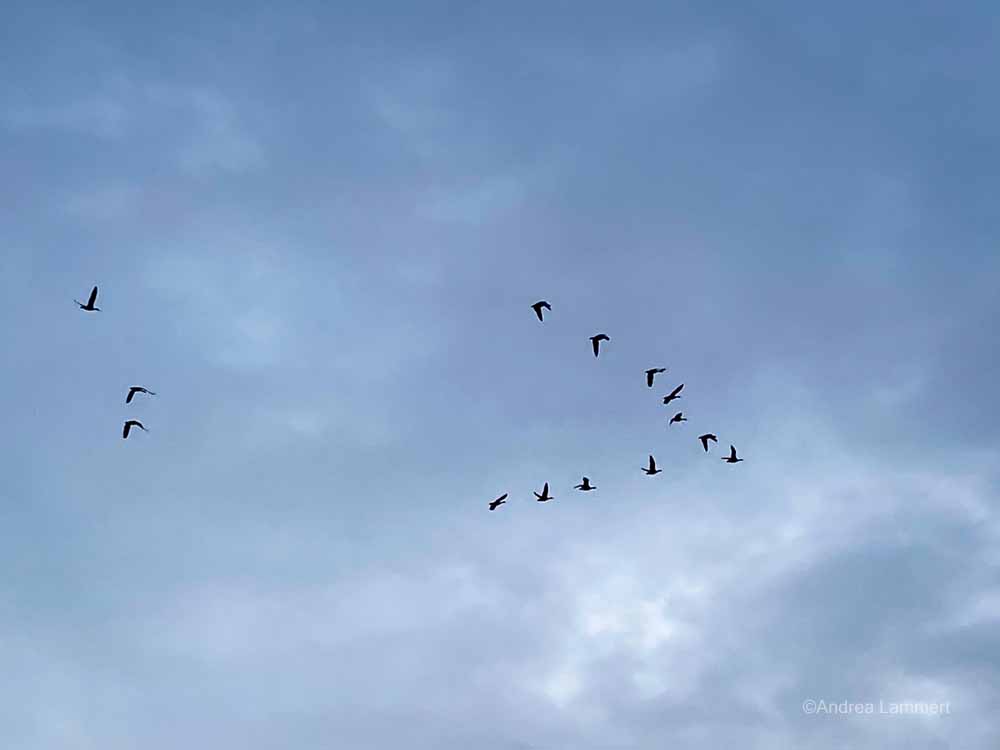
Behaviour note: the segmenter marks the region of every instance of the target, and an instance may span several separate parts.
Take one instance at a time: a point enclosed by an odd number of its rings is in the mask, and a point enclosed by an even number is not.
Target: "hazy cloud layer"
[[[996,334],[999,255],[995,10],[985,2],[948,15],[924,5],[698,9],[659,3],[482,7],[376,5],[350,10],[303,2],[294,8],[172,5],[139,14],[38,5],[5,12],[0,109],[0,257],[8,324],[1,327],[5,429],[0,435],[0,745],[21,750],[207,747],[647,750],[655,748],[996,748],[1000,667],[1000,496]],[[806,715],[804,700],[949,703],[948,716]],[[659,396],[683,381],[686,424],[669,428]],[[88,317],[71,303],[99,283],[103,312]],[[131,416],[151,428],[122,442],[121,421]],[[652,451],[666,472],[650,480],[638,470]],[[160,395],[123,404],[131,384],[147,385]],[[527,305],[544,297],[554,307],[541,326]],[[706,457],[694,436],[716,431],[721,443]],[[530,494],[548,480],[556,502],[537,505]],[[731,442],[747,460],[734,467],[718,460]],[[571,491],[584,473],[600,488],[590,495]],[[586,337],[610,334],[597,361]],[[669,367],[650,391],[642,370]],[[506,491],[511,502],[490,514],[485,503]]]

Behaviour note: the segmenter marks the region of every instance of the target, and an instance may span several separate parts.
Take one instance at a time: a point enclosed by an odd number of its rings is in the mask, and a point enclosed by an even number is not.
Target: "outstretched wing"
[[[679,394],[684,387],[684,384],[682,383],[673,390],[670,395],[670,398],[676,398],[678,394]]]
[[[656,467],[655,459],[651,454],[649,457],[649,469],[650,471],[654,471]]]
[[[540,321],[543,321],[542,307],[537,304],[532,306],[533,310],[535,311],[536,315]]]
[[[126,398],[126,404],[131,403],[135,394],[136,390],[135,388],[130,388]]]
[[[92,290],[89,297],[87,305],[88,307],[92,307],[95,304],[98,292],[98,288],[96,285]]]
[[[122,435],[123,439],[127,439],[131,428],[131,422],[125,422]]]
[[[653,387],[654,377],[654,373],[653,369],[646,372],[646,381],[649,388]]]
[[[736,457],[736,451],[735,447],[731,444],[731,450],[730,457],[733,459],[737,458]]]
[[[595,358],[599,353],[599,338],[593,336],[591,340],[592,342],[592,346]]]

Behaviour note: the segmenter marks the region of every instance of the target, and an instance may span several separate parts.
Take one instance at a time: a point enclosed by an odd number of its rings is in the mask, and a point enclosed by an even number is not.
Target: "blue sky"
[[[0,327],[5,427],[0,442],[0,740],[14,750],[210,747],[645,750],[655,748],[996,748],[1000,601],[997,357],[1000,133],[998,16],[991,3],[775,4],[761,7],[734,3],[274,4],[20,4],[0,6],[0,257],[8,324]],[[950,703],[948,716],[805,716],[805,700]],[[660,396],[682,381],[687,424],[669,428]],[[87,316],[72,305],[97,283],[103,312]],[[721,442],[706,458],[695,435],[715,431]],[[612,337],[595,361],[587,337],[600,331]],[[732,467],[717,458],[731,442],[747,460]],[[665,472],[649,479],[638,470],[652,452]],[[556,501],[538,506],[531,493],[548,480]],[[541,325],[527,306],[540,298],[554,307]],[[123,404],[133,383],[160,394]],[[126,417],[151,429],[121,441]],[[511,502],[490,514],[485,503],[506,491]],[[669,367],[649,391],[642,371]],[[584,473],[600,490],[572,492]]]

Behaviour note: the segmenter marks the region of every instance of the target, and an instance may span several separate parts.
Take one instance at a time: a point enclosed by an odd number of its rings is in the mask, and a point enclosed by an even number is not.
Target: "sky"
[[[568,3],[428,3],[0,3],[0,269],[3,279],[0,469],[0,745],[11,750],[199,748],[413,750],[994,749],[1000,742],[1000,449],[998,381],[1000,128],[998,14],[993,3]],[[807,713],[808,702],[876,704],[876,714]],[[879,704],[946,704],[945,715],[883,715]],[[121,440],[121,423],[132,417],[150,429]],[[100,314],[75,307],[97,284]],[[664,473],[649,478],[639,470],[652,452]],[[542,298],[553,306],[541,324],[528,306]],[[720,436],[707,456],[695,438],[703,431]],[[123,403],[131,384],[158,394]],[[660,398],[683,381],[677,409]],[[595,360],[588,337],[610,335]],[[668,367],[649,390],[643,370]],[[506,491],[510,500],[491,514],[486,503]],[[745,462],[719,461],[733,443]],[[556,500],[533,501],[545,481]],[[598,491],[572,490],[586,474]],[[690,421],[666,427],[679,409]]]

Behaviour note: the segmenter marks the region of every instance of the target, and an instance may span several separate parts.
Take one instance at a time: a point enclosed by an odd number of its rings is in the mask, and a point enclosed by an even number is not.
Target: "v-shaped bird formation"
[[[132,405],[137,396],[154,397],[157,393],[142,385],[134,385],[129,388],[125,397],[125,405]],[[137,430],[144,432],[150,431],[139,419],[127,419],[122,426],[122,440],[128,439]],[[101,308],[97,307],[98,287],[94,285],[85,304],[74,299],[78,307],[85,312],[100,312]],[[595,359],[600,357],[602,343],[610,343],[611,339],[607,333],[598,333],[589,337]],[[541,324],[546,320],[543,311],[552,312],[552,307],[547,300],[539,300],[530,306]],[[644,371],[647,388],[653,388],[656,376],[668,372],[666,367],[651,367]],[[673,388],[662,400],[664,406],[682,398],[681,393],[686,384],[682,383]],[[654,457],[651,453],[648,457],[648,464],[640,469],[648,476],[654,476],[663,472],[657,465]],[[709,442],[718,443],[718,437],[713,433],[705,433],[697,436],[706,454],[710,451]],[[544,482],[541,493],[533,492],[537,502],[548,502],[556,498],[550,494],[549,482]],[[579,492],[591,492],[597,490],[597,486],[591,483],[590,477],[584,475],[581,482],[573,487]],[[735,446],[731,445],[729,456],[722,456],[721,460],[730,464],[744,462],[743,458],[738,457]],[[494,511],[508,502],[506,492],[487,504],[490,510]],[[667,426],[679,425],[689,420],[682,411],[677,411],[669,420]]]
[[[590,337],[594,357],[599,358],[601,351],[601,343],[612,341],[606,333],[599,333]],[[666,367],[652,367],[644,371],[647,388],[653,388],[656,376],[668,372]],[[552,311],[549,301],[541,300],[530,305],[539,322],[545,323],[543,310]],[[662,404],[667,405],[682,398],[681,393],[685,387],[684,383],[677,385],[666,395],[662,397]],[[647,465],[640,468],[646,475],[651,477],[663,472],[663,469],[657,467],[654,455],[649,454]],[[697,439],[701,444],[705,453],[710,452],[709,443],[718,443],[718,437],[713,433],[700,434]],[[545,482],[541,492],[533,492],[537,502],[548,502],[556,498],[550,494],[549,482]],[[597,489],[588,476],[583,476],[580,484],[575,485],[574,489],[583,492],[589,492]],[[730,444],[730,454],[720,458],[731,465],[745,460],[737,456],[736,447]],[[667,426],[679,425],[689,420],[682,411],[678,411],[669,419]],[[488,504],[489,510],[494,511],[502,504],[507,504],[508,492]]]

